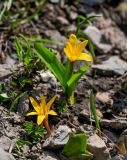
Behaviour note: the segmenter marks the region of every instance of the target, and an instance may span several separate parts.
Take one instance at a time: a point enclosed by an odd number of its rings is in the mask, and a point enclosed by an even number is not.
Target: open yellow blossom
[[[28,116],[33,115],[37,115],[37,123],[38,125],[42,124],[43,120],[44,122],[44,124],[46,128],[49,133],[51,132],[49,127],[48,120],[48,115],[57,115],[57,114],[54,110],[50,110],[51,107],[56,98],[56,96],[54,96],[46,105],[46,101],[44,96],[42,94],[40,104],[37,103],[33,97],[29,97],[29,98],[31,102],[31,103],[33,106],[35,110],[34,112],[31,112],[26,115]]]
[[[86,40],[80,43],[78,43],[78,40],[76,36],[77,35],[71,34],[68,41],[67,40],[66,47],[64,49],[64,53],[65,51],[66,55],[71,62],[78,61],[76,60],[81,60],[92,61],[92,57],[86,53],[81,52],[85,49],[85,48],[88,42],[88,40]]]

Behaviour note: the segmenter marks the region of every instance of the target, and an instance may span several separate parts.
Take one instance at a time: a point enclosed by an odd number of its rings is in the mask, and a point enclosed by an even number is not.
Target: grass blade
[[[100,128],[99,119],[96,113],[96,109],[94,101],[94,96],[93,91],[91,88],[90,97],[90,108],[95,121],[96,128],[98,131],[99,136],[101,136]]]
[[[18,95],[12,103],[10,108],[9,111],[10,112],[13,110],[19,99],[20,98],[26,95],[27,93],[27,91],[24,92]]]

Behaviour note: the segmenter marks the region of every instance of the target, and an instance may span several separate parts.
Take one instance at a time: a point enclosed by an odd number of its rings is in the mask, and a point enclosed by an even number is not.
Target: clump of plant
[[[3,103],[8,101],[13,97],[9,97],[7,93],[0,93],[0,105],[3,105]]]
[[[88,40],[84,40],[84,41],[79,43],[78,40],[78,39],[75,34],[71,34],[68,41],[67,40],[66,46],[64,49],[64,51],[67,57],[67,61],[65,67],[56,56],[54,52],[51,51],[40,43],[35,43],[35,48],[37,52],[36,52],[37,54],[46,65],[48,68],[56,77],[60,82],[63,88],[65,93],[68,97],[70,99],[70,103],[74,104],[74,89],[77,84],[78,80],[80,79],[83,74],[89,70],[90,66],[91,65],[87,64],[81,67],[75,72],[74,69],[76,62],[77,61],[79,60],[92,61],[92,57],[87,53],[83,52],[88,42]]]
[[[32,146],[33,143],[35,143],[35,144],[39,142],[40,142],[40,141],[44,136],[46,133],[46,132],[43,126],[39,126],[36,124],[34,124],[31,120],[30,122],[26,121],[23,126],[25,130],[27,135],[25,136],[27,137],[23,137],[17,140],[16,143],[16,147],[18,150],[19,154],[23,155],[22,154],[22,149],[24,145],[27,145]]]
[[[18,31],[18,26],[20,26],[31,21],[39,16],[40,13],[45,5],[47,1],[48,0],[25,0],[27,1],[21,0],[4,0],[6,1],[1,1],[0,12],[0,23],[4,25],[6,24],[7,28],[6,30],[9,32],[10,30],[14,30],[14,29]],[[9,25],[8,25],[4,22],[9,22]]]
[[[55,96],[52,98],[51,99],[46,105],[46,102],[45,97],[42,95],[41,94],[40,103],[36,102],[34,98],[33,97],[29,97],[31,103],[35,110],[35,111],[28,113],[27,116],[33,115],[37,115],[37,123],[39,127],[42,123],[43,123],[46,129],[48,134],[51,134],[52,132],[49,125],[48,120],[48,115],[57,115],[57,114],[54,110],[50,110],[51,107],[56,98],[56,96]]]
[[[34,52],[32,43],[30,43],[28,39],[22,35],[20,33],[20,37],[22,38],[19,39],[15,38],[15,43],[17,54],[17,55],[19,59],[23,64],[23,66],[27,72],[31,72],[35,69],[42,69],[44,67],[42,63],[41,64],[39,60],[38,62],[38,58]]]
[[[35,143],[39,142],[42,137],[45,137],[43,136],[47,133],[46,132],[43,126],[42,126],[35,124],[31,121],[30,122],[26,121],[24,125],[24,129],[25,129],[28,135],[30,142]]]
[[[86,62],[96,61],[95,57],[94,48],[92,43],[90,39],[88,44],[88,37],[82,32],[82,28],[84,23],[90,23],[91,25],[91,20],[96,17],[98,17],[98,15],[94,15],[92,16],[86,17],[79,15],[77,19],[77,27],[75,33],[70,35],[69,40],[68,40],[64,49],[67,59],[65,66],[61,63],[61,62],[56,56],[54,52],[50,50],[40,43],[35,43],[35,50],[38,52],[36,52],[39,57],[45,64],[52,73],[54,74],[61,84],[63,88],[65,95],[67,95],[68,99],[69,99],[71,104],[74,104],[74,90],[79,80],[82,76],[85,73],[90,69],[91,65],[87,63],[76,71],[75,70],[75,66],[77,61],[88,61]],[[91,57],[88,53],[84,52],[85,47],[86,49],[87,44],[92,55]],[[84,40],[81,42],[79,42],[79,40]]]

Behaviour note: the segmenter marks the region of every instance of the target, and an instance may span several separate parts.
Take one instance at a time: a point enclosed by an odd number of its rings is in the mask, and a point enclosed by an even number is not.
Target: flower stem
[[[51,130],[48,122],[48,118],[47,117],[44,121],[44,125],[46,129],[48,134],[51,135],[52,131]]]
[[[69,75],[69,79],[72,77],[74,69],[75,62],[70,62]],[[73,91],[71,96],[69,98],[69,102],[72,106],[74,103],[74,91]]]
[[[70,68],[69,73],[69,77],[70,79],[73,73],[74,67],[75,62],[74,64],[74,62],[70,62]]]

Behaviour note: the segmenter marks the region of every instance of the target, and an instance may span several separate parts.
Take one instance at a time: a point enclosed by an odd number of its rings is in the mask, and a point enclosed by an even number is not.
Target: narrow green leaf
[[[56,40],[51,40],[44,38],[39,39],[39,38],[30,37],[29,40],[33,42],[34,42],[38,43],[36,42],[41,43],[39,42],[50,44],[54,44],[62,46],[65,45],[63,43],[55,41]]]
[[[27,39],[23,34],[19,34],[22,39],[23,39],[24,43],[24,45],[25,43],[28,49],[30,48],[30,44]]]
[[[53,54],[53,52],[49,50],[41,44],[39,43],[35,43],[35,48],[37,52],[36,52],[38,56],[46,65],[51,72],[53,72],[53,73],[60,82],[64,89],[65,89],[64,80],[65,72],[65,68],[62,63],[58,60],[55,54],[54,52]]]
[[[95,121],[96,127],[100,132],[100,129],[99,120],[96,113],[96,109],[94,101],[94,97],[93,90],[91,88],[90,97],[90,108]]]
[[[8,97],[7,93],[1,93],[0,95],[0,99],[9,99],[11,97]]]
[[[91,40],[89,40],[88,46],[91,54],[92,54],[94,60],[96,60],[95,49],[94,51],[94,46]]]
[[[18,95],[12,103],[10,108],[9,111],[10,112],[13,110],[15,106],[19,99],[20,98],[26,95],[27,93],[27,91],[24,92]]]
[[[67,93],[70,97],[74,89],[77,84],[78,80],[82,77],[83,74],[89,70],[90,66],[91,65],[87,65],[80,67],[80,69],[75,73],[74,73],[67,83],[66,93]]]
[[[17,54],[20,60],[22,61],[23,59],[23,53],[24,51],[18,39],[16,37],[15,42]]]
[[[9,11],[12,5],[13,0],[8,0],[7,7],[8,12]]]
[[[6,10],[6,1],[4,5],[4,6],[2,10],[1,12],[0,10],[0,21],[1,21],[3,17]]]
[[[65,68],[65,73],[64,82],[65,86],[66,84],[69,79],[70,66],[71,64],[69,60],[67,60]]]
[[[74,96],[74,91],[72,91],[72,93],[70,97],[70,104],[73,105],[75,101]]]

